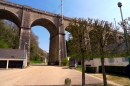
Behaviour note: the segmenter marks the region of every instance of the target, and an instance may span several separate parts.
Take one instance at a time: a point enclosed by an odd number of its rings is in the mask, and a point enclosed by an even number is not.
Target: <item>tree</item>
[[[5,29],[2,31],[6,31],[2,33],[5,33],[3,35],[5,36],[2,36],[7,38],[2,38],[6,44],[7,42],[8,44],[8,48],[13,48],[14,49],[18,48],[19,44],[19,40],[18,42],[19,38],[19,30],[16,25],[9,21],[5,20],[3,22]],[[44,55],[43,51],[40,47],[39,49],[38,42],[38,37],[33,33],[31,33],[31,34],[30,38],[31,36],[30,41],[31,41],[30,46],[30,55],[31,59],[29,60],[40,60],[40,56]],[[6,48],[5,44],[4,45]]]
[[[104,47],[110,45],[114,43],[114,39],[112,35],[113,31],[112,28],[113,28],[111,23],[109,23],[106,21],[94,20],[93,23],[93,32],[91,32],[90,41],[91,39],[91,49],[93,53],[93,56],[100,58],[101,58],[101,62],[103,75],[104,86],[107,86],[107,81],[105,69],[104,64],[104,58],[109,56],[110,53],[108,51],[107,52],[105,48],[107,47]]]
[[[69,40],[67,44],[69,46],[68,49],[68,55],[70,55],[72,57],[78,57],[82,58],[82,82],[83,80],[82,85],[86,84],[85,83],[84,72],[84,57],[89,58],[91,57],[96,58],[101,58],[101,63],[102,67],[103,77],[104,86],[107,86],[107,82],[105,70],[104,63],[104,58],[106,58],[113,57],[117,55],[119,56],[118,53],[113,53],[111,52],[114,50],[113,47],[117,46],[116,42],[116,38],[117,30],[113,29],[114,28],[112,24],[113,23],[108,23],[107,21],[99,20],[88,19],[86,22],[86,20],[78,19],[74,19],[70,24],[67,30],[72,34],[72,39]],[[117,50],[115,51],[117,52]]]
[[[17,26],[12,22],[7,20],[0,20],[0,48],[9,48],[18,49],[19,45],[19,30]],[[38,37],[34,35],[36,34],[32,33],[31,34],[31,40],[30,38],[31,42],[30,47],[30,52],[31,60],[34,59],[36,59],[43,55],[46,56],[48,55],[45,55],[44,51],[40,48],[39,49],[38,42]]]
[[[31,40],[30,45],[30,60],[35,60],[36,56],[37,58],[38,48],[39,48],[38,45],[38,37],[36,36],[35,35],[32,31],[30,35],[31,35],[30,38],[30,42]]]
[[[127,18],[121,22],[118,23],[122,28],[124,30],[123,34],[124,34],[123,40],[124,38],[125,47],[125,51],[120,55],[130,58],[130,52],[129,54],[130,50],[130,17],[129,17]],[[129,62],[130,64],[130,59]]]
[[[70,32],[73,38],[68,41],[68,47],[69,45],[68,52],[69,50],[68,55],[70,55],[72,57],[77,57],[82,59],[82,86],[86,85],[85,84],[85,74],[84,59],[86,56],[87,58],[89,54],[88,54],[90,50],[90,46],[89,43],[90,45],[88,38],[88,31],[89,27],[92,23],[92,19],[88,19],[88,21],[84,20],[86,19],[80,19],[82,18],[76,19],[77,18],[73,19],[69,26],[68,25],[67,31]]]
[[[129,51],[130,49],[130,17],[129,17],[125,19],[124,22],[124,26],[127,32],[126,35],[126,39],[128,43]],[[120,26],[123,27],[122,24],[123,23],[119,23]]]
[[[19,31],[15,24],[11,24],[10,26],[10,21],[7,22],[7,19],[6,21],[4,20],[0,20],[0,41],[1,39],[0,43],[0,47],[3,48],[10,48],[17,49],[18,48],[19,40]],[[16,31],[13,30],[14,28],[15,30]]]

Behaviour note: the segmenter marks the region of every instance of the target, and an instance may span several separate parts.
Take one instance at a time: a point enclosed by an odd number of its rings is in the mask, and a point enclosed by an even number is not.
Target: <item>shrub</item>
[[[62,58],[62,66],[67,66],[68,64],[68,59],[66,58]]]
[[[119,75],[124,76],[126,76],[125,70],[125,66],[105,66],[105,69],[106,73]],[[99,66],[99,73],[102,73],[102,68],[103,67]]]
[[[96,73],[96,69],[98,69],[96,67],[86,66],[86,72],[89,73]]]

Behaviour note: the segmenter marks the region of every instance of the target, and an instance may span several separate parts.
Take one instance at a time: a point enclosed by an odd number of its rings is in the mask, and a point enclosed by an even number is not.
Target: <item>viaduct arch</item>
[[[45,27],[49,32],[50,34],[50,41],[49,58],[49,64],[58,65],[60,65],[61,59],[62,58],[67,56],[66,48],[65,33],[65,29],[69,24],[69,23],[71,20],[71,18],[65,17],[63,19],[64,23],[62,25],[61,20],[61,15],[54,14],[49,12],[43,11],[29,7],[30,6],[25,6],[9,2],[2,0],[0,0],[0,19],[5,19],[9,20],[13,22],[18,26],[20,33],[19,45],[19,49],[24,49],[24,45],[26,41],[27,43],[27,45],[25,47],[28,53],[27,52],[28,58],[28,64],[30,61],[29,62],[30,56],[30,39],[31,27],[38,25]]]

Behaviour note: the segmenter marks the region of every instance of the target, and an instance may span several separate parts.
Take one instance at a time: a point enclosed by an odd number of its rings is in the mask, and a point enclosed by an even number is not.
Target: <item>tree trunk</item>
[[[101,58],[102,71],[103,77],[104,86],[107,86],[107,81],[105,69],[104,62],[104,58]]]
[[[84,51],[82,51],[82,86],[85,86],[85,73],[84,60]]]

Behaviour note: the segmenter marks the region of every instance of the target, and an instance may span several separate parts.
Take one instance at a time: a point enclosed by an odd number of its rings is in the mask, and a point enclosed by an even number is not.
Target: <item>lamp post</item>
[[[117,4],[120,9],[120,13],[121,15],[123,28],[124,32],[125,44],[127,50],[127,54],[129,52],[129,48],[127,36],[127,31],[124,24],[123,16],[121,6],[122,8],[122,3],[121,2],[117,2],[119,3]]]
[[[24,42],[24,52],[23,61],[22,68],[24,68],[24,59],[26,58],[25,54],[26,54],[25,50],[25,46],[27,43],[28,42]]]

